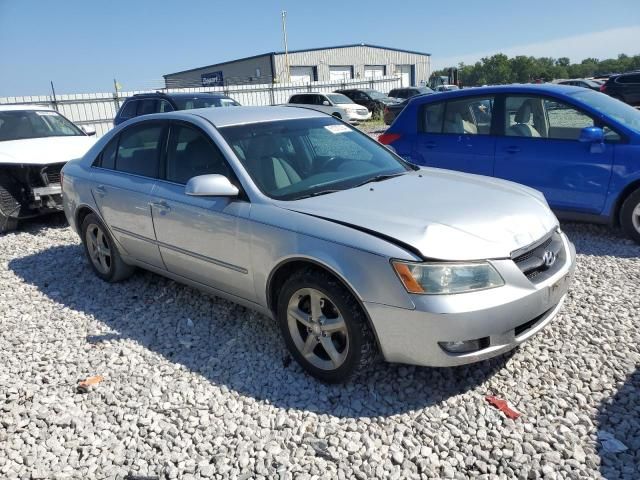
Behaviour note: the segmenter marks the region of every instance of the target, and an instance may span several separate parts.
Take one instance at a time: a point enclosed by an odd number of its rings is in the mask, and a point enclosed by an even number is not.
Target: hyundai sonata
[[[363,368],[380,352],[387,361],[433,366],[450,366],[480,361],[508,351],[540,331],[558,312],[566,295],[574,265],[575,252],[540,192],[506,181],[449,171],[414,167],[383,146],[338,119],[316,111],[291,107],[245,107],[234,109],[204,109],[152,115],[134,119],[107,133],[81,160],[68,163],[63,170],[64,207],[69,222],[82,238],[89,262],[98,277],[109,282],[123,280],[138,266],[245,305],[277,320],[288,349],[305,370],[323,381],[340,382]]]

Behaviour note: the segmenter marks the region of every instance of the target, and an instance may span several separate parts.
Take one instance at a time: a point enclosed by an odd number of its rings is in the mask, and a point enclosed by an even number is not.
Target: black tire
[[[18,221],[16,218],[7,216],[0,210],[0,234],[8,233],[8,232],[16,230],[18,225]]]
[[[278,293],[277,318],[287,348],[303,369],[316,378],[326,383],[343,383],[362,372],[376,360],[378,351],[375,339],[364,314],[358,303],[347,289],[331,275],[315,269],[305,269],[297,272],[287,279]],[[329,328],[332,320],[337,311],[337,319],[343,319],[344,329],[330,333],[314,331],[297,321],[289,314],[292,303],[303,302],[298,305],[304,305],[306,291],[318,292],[322,295],[321,312],[326,326],[322,326],[323,321],[315,322],[316,329]],[[335,347],[334,351],[343,357],[342,362],[336,367],[324,346],[327,340]],[[308,355],[310,361],[295,343],[302,341],[306,343],[310,338],[315,347]],[[320,368],[314,361],[333,365],[329,367]],[[292,323],[296,325],[298,332],[292,330]],[[306,338],[301,338],[306,332]],[[311,320],[314,316],[309,314]]]
[[[340,113],[336,112],[335,112],[331,114],[333,115],[331,116],[333,116],[339,119],[342,119],[342,117]]]
[[[0,179],[0,234],[15,230],[18,225],[18,220],[14,215],[18,213],[21,207],[20,203],[16,197],[15,185],[12,186],[8,178],[1,174]]]
[[[635,241],[640,244],[640,188],[630,194],[623,203],[620,212],[620,223],[625,233]]]
[[[122,259],[115,243],[108,230],[96,215],[92,213],[86,216],[81,227],[81,234],[86,256],[95,274],[104,281],[111,283],[115,283],[123,280],[131,276],[136,271],[134,267],[125,263]],[[108,261],[105,256],[95,252],[94,246],[89,245],[89,236],[93,237],[95,242],[100,245],[100,247],[109,251]],[[95,258],[104,256],[104,262]]]

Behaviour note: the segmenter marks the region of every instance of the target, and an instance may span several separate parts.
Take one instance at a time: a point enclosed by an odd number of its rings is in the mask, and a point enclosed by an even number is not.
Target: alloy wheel
[[[101,226],[92,223],[88,227],[86,231],[85,237],[88,253],[94,267],[102,274],[107,275],[110,270],[112,262],[112,254],[109,241]]]
[[[638,203],[635,207],[631,215],[632,223],[636,231],[640,233],[640,203]]]
[[[345,362],[349,349],[349,336],[346,323],[342,315],[336,306],[327,295],[318,290],[311,288],[303,288],[295,292],[290,299],[287,310],[287,319],[289,331],[296,347],[303,357],[316,368],[327,370],[336,370]]]

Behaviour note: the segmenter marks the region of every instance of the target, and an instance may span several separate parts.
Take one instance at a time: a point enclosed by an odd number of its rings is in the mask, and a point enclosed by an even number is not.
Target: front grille
[[[564,263],[565,259],[564,245],[559,231],[555,231],[523,251],[517,251],[512,255],[512,259],[529,280],[534,283],[538,283],[548,278],[561,268]]]
[[[52,184],[59,184],[61,180],[61,172],[64,162],[59,164],[54,164],[45,166],[41,171],[41,176],[45,186]]]
[[[357,114],[362,115],[366,115],[368,112],[368,110],[364,109],[357,109],[356,112]]]

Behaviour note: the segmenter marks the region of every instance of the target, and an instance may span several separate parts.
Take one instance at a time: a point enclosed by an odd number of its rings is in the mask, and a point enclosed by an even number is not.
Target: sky
[[[163,87],[163,74],[283,49],[280,11],[286,10],[289,49],[310,48],[362,42],[431,53],[433,69],[470,62],[495,53],[520,54],[538,56],[568,57],[575,62],[587,57],[609,58],[621,53],[640,54],[640,0],[481,0],[437,1],[433,0],[367,1],[236,0],[232,1],[200,0],[165,1],[133,0],[0,0],[0,96],[49,94],[52,81],[57,93],[80,93],[113,91],[113,78],[117,79],[124,90],[150,89]]]

